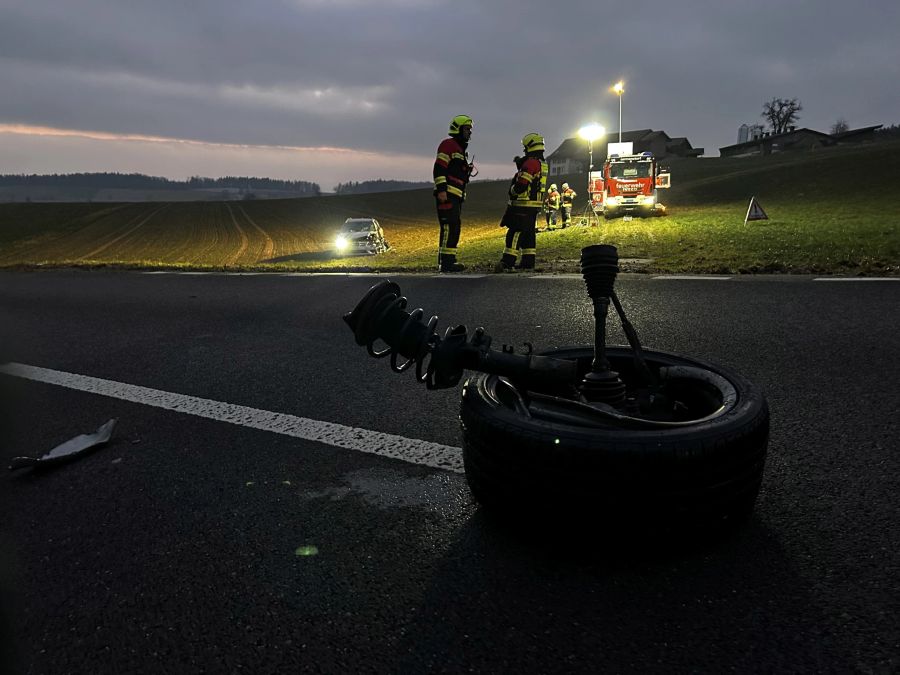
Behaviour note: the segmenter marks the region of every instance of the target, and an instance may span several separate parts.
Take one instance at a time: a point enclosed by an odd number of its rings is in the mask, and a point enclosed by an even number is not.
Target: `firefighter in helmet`
[[[521,256],[519,263],[520,269],[534,269],[536,253],[535,221],[544,201],[548,171],[548,166],[544,158],[544,138],[538,133],[530,133],[523,136],[522,143],[525,153],[524,157],[515,159],[517,170],[510,183],[508,194],[508,206],[500,224],[508,228],[503,255],[496,267],[496,271],[514,270],[517,259]]]
[[[546,200],[549,211],[549,220],[548,227],[550,230],[557,229],[557,225],[559,221],[559,214],[561,203],[561,196],[557,189],[557,184],[551,184]]]
[[[449,137],[439,144],[433,169],[434,187],[437,215],[440,227],[438,264],[441,272],[458,272],[465,269],[465,265],[457,262],[457,248],[461,231],[461,210],[465,197],[466,186],[475,168],[469,161],[466,149],[472,133],[473,119],[466,115],[457,115],[451,121],[449,127]]]
[[[546,193],[542,205],[542,213],[544,221],[545,221],[544,225],[536,227],[536,231],[541,232],[550,229],[550,208],[548,202],[548,197]]]
[[[561,195],[562,203],[562,228],[565,228],[571,224],[571,215],[575,197],[577,196],[577,193],[570,187],[568,183],[563,183]]]

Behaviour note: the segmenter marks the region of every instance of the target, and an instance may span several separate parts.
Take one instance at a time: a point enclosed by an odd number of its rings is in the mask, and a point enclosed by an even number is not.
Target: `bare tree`
[[[773,98],[772,100],[764,104],[761,116],[768,120],[773,133],[783,133],[799,119],[799,111],[802,110],[802,105],[796,98],[790,99]]]
[[[830,133],[833,135],[843,133],[849,130],[849,124],[847,120],[842,117],[840,117],[831,127]]]

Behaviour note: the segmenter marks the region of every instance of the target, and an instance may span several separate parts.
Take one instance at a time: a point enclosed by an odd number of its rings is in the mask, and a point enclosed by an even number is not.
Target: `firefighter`
[[[529,133],[523,137],[522,142],[525,153],[523,158],[516,158],[517,170],[510,183],[508,194],[508,205],[500,225],[508,228],[503,255],[495,270],[500,271],[509,271],[514,269],[517,260],[521,254],[520,269],[534,269],[535,264],[536,246],[535,221],[544,201],[548,171],[548,166],[544,158],[544,138],[538,133]]]
[[[557,224],[559,220],[559,214],[561,202],[561,197],[559,192],[558,192],[556,184],[551,184],[549,191],[547,193],[547,203],[549,210],[549,218],[548,227],[550,230],[557,229]]]
[[[566,228],[571,222],[571,214],[575,197],[577,196],[576,192],[567,183],[563,183],[561,195],[562,203],[562,228]]]
[[[548,202],[548,198],[546,193],[542,205],[542,212],[545,222],[545,226],[536,228],[538,232],[542,232],[549,229],[550,225],[550,210]]]
[[[440,272],[458,272],[464,270],[465,266],[457,261],[457,250],[461,229],[461,208],[465,198],[465,189],[474,168],[469,161],[466,149],[472,133],[473,119],[466,115],[457,115],[451,121],[449,127],[449,138],[442,141],[438,147],[433,169],[434,187],[437,215],[440,227],[438,255],[438,263]]]

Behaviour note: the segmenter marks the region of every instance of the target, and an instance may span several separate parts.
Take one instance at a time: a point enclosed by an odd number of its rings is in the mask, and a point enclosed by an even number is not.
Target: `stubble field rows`
[[[644,260],[645,271],[738,273],[781,272],[900,275],[900,210],[893,195],[900,176],[900,143],[885,143],[867,147],[755,158],[692,159],[672,162],[673,188],[659,195],[670,206],[669,215],[659,218],[605,221],[586,211],[584,189],[574,206],[574,227],[538,235],[538,268],[547,271],[575,271],[582,246],[609,242],[619,247],[620,257]],[[0,203],[0,266],[122,266],[126,267],[271,270],[434,270],[436,261],[437,230],[432,193],[428,189],[389,193],[266,200],[104,204]],[[474,270],[490,271],[503,249],[505,230],[498,226],[505,206],[506,181],[473,182],[464,208],[460,258]],[[340,224],[350,217],[373,217],[380,220],[392,250],[376,257],[334,258],[331,247]],[[756,196],[766,208],[770,219],[744,224],[749,197]],[[585,176],[553,176],[558,184],[568,179],[577,190]]]

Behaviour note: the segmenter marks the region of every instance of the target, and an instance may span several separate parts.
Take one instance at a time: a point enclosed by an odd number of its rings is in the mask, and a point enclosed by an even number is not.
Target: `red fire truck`
[[[670,188],[670,172],[659,167],[651,152],[644,152],[639,154],[623,155],[612,154],[605,162],[601,171],[591,172],[590,189],[592,206],[595,213],[601,213],[608,219],[621,215],[659,216],[665,214],[665,206],[658,201],[658,189]]]

